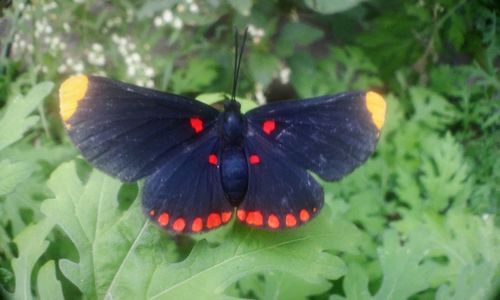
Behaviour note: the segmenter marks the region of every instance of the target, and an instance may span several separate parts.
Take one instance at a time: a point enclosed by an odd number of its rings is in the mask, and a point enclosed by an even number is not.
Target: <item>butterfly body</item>
[[[242,114],[238,103],[233,100],[226,101],[222,112],[193,99],[140,87],[102,77],[79,75],[68,78],[60,87],[60,111],[66,129],[71,139],[86,160],[99,169],[124,181],[136,181],[145,177],[141,198],[144,211],[154,223],[167,230],[179,233],[195,233],[214,229],[230,221],[233,216],[249,226],[271,230],[297,227],[308,222],[319,213],[324,201],[323,188],[310,173],[314,173],[324,180],[338,180],[363,163],[374,151],[385,116],[385,102],[381,96],[373,92],[350,92],[302,100],[287,101],[265,105]]]

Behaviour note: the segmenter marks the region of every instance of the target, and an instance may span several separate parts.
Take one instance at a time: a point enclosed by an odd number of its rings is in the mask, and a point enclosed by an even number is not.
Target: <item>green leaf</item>
[[[209,86],[215,79],[217,77],[216,62],[210,59],[206,59],[194,58],[195,59],[190,59],[186,66],[175,71],[171,77],[172,91],[176,93],[183,93],[196,91],[200,91]]]
[[[16,283],[14,297],[17,299],[32,299],[31,285],[32,271],[36,263],[40,257],[46,250],[49,244],[49,242],[45,240],[47,236],[52,229],[54,225],[50,220],[45,219],[35,225],[31,225],[25,228],[14,240],[17,246],[19,254],[18,257],[12,260],[12,267],[15,273]]]
[[[31,112],[39,106],[44,98],[48,95],[54,86],[52,82],[44,82],[36,85],[24,96],[20,95],[16,96],[8,105],[2,118],[0,121],[0,150],[4,149],[4,148],[22,138],[23,134],[38,121],[38,116],[29,116]]]
[[[348,272],[343,282],[343,286],[347,299],[355,300],[370,299],[372,298],[369,292],[368,287],[368,278],[367,274],[360,264],[354,263],[349,264]]]
[[[305,4],[311,9],[319,13],[324,14],[332,14],[342,12],[350,9],[367,0],[334,0],[336,1],[330,0],[305,0]]]
[[[269,271],[279,271],[289,273],[305,281],[318,284],[324,283],[326,279],[337,279],[345,273],[345,266],[342,260],[336,256],[327,251],[337,250],[355,253],[359,242],[360,234],[352,224],[340,221],[333,222],[327,219],[330,215],[325,210],[318,219],[296,230],[277,233],[254,230],[238,225],[228,235],[222,244],[214,248],[202,241],[197,244],[187,259],[179,263],[161,266],[153,275],[148,296],[152,299],[174,299],[188,294],[195,298],[214,299],[220,298],[225,289],[238,279],[256,272]]]
[[[219,102],[224,101],[224,99],[230,99],[232,95],[225,93],[220,92],[218,93],[209,93],[201,94],[196,97],[197,100],[209,105],[212,105]],[[236,97],[236,100],[240,103],[241,107],[241,112],[244,113],[258,106],[255,102],[250,100],[238,97]]]
[[[278,58],[268,54],[261,51],[252,51],[249,56],[249,67],[252,74],[253,79],[258,83],[265,87],[270,84],[273,78],[277,74],[279,67],[279,62]]]
[[[427,200],[426,206],[435,211],[441,211],[446,208],[451,204],[457,209],[464,209],[473,191],[472,182],[469,178],[470,176],[470,169],[464,157],[461,145],[457,143],[449,132],[442,138],[438,138],[434,136],[430,136],[424,144],[427,150],[430,155],[430,159],[423,159],[421,169],[423,173],[421,180]]]
[[[17,186],[22,182],[26,180],[34,172],[35,168],[33,164],[26,162],[18,162],[12,163],[8,160],[2,160],[0,163],[0,196],[6,195],[14,191]]]
[[[119,181],[96,171],[92,172],[87,183],[83,185],[77,175],[74,163],[65,163],[52,174],[48,184],[55,195],[54,199],[46,200],[42,206],[42,212],[62,229],[75,245],[79,254],[78,264],[67,259],[60,261],[59,265],[63,274],[70,280],[89,298],[97,298],[102,299],[116,288],[123,290],[129,297],[138,298],[147,286],[148,278],[148,273],[152,272],[158,262],[153,254],[162,251],[161,260],[169,260],[171,256],[165,254],[164,244],[159,240],[161,234],[147,223],[139,206],[139,201],[135,201],[131,208],[124,212],[120,210],[117,196],[121,185]],[[117,279],[123,276],[132,276],[133,280],[128,283],[130,290],[117,285]],[[129,265],[139,268],[128,274],[123,274]],[[138,251],[140,255],[136,256],[134,251]]]
[[[209,105],[212,105],[219,102],[223,101],[229,97],[231,96],[226,93],[220,92],[216,93],[204,93],[197,96],[196,99],[197,100]]]
[[[434,129],[441,129],[455,120],[457,115],[455,107],[450,104],[446,99],[437,93],[427,89],[418,87],[414,87],[409,90],[415,111],[412,120],[422,123]]]
[[[463,45],[464,41],[466,28],[463,20],[462,16],[454,14],[450,19],[450,26],[448,32],[449,38],[453,45],[457,51]]]
[[[353,47],[337,48],[332,47],[328,56],[320,60],[307,54],[300,54],[292,56],[291,63],[291,67],[292,71],[291,80],[299,95],[304,98],[327,94],[338,93],[348,90],[369,90],[381,85],[380,80],[375,75],[377,70],[370,60],[360,48]]]
[[[39,298],[42,300],[64,300],[64,296],[62,291],[62,287],[60,282],[56,276],[56,270],[54,261],[49,261],[40,268],[38,274],[38,278],[37,283]]]
[[[226,236],[223,243],[215,247],[203,240],[197,243],[187,259],[175,264],[164,247],[172,245],[160,229],[148,225],[139,206],[139,201],[135,201],[131,208],[124,212],[120,211],[116,200],[120,183],[94,170],[86,184],[82,184],[78,177],[73,163],[67,163],[58,168],[51,177],[49,184],[56,198],[45,201],[41,210],[62,229],[76,246],[80,258],[78,263],[65,259],[60,262],[60,267],[64,275],[74,283],[87,297],[107,298],[118,298],[145,295],[152,299],[168,299],[190,295],[195,298],[220,298],[227,287],[242,277],[264,271],[283,271],[314,284],[324,284],[327,279],[335,279],[345,274],[345,266],[342,260],[330,252],[337,250],[356,254],[360,236],[355,226],[350,223],[330,220],[327,208],[322,215],[308,225],[282,233],[260,231],[237,225]],[[291,254],[295,259],[289,260]]]
[[[431,250],[432,246],[427,239],[428,233],[424,231],[418,231],[412,232],[407,241],[402,245],[400,240],[396,231],[389,230],[384,233],[383,247],[379,249],[378,254],[382,270],[384,275],[381,286],[374,298],[382,300],[399,299],[406,299],[413,295],[430,287],[429,276],[437,266],[422,264],[423,257]]]
[[[244,16],[249,16],[250,14],[253,3],[253,1],[251,0],[228,0],[228,3],[240,14]]]
[[[322,30],[307,24],[298,22],[291,23],[287,23],[283,28],[278,39],[276,46],[278,53],[282,56],[288,56],[292,55],[295,51],[295,46],[306,46],[317,41],[322,38],[324,34]]]
[[[303,299],[308,299],[312,296],[324,293],[333,285],[331,283],[326,281],[315,283],[308,282],[303,280],[298,277],[284,273],[274,272],[265,276],[265,290],[262,299],[280,299],[284,300]]]

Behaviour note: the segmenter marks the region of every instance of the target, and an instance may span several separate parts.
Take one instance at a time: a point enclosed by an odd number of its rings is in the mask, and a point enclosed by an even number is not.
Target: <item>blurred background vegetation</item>
[[[498,210],[500,190],[500,4],[493,0],[421,0],[417,1],[339,0],[280,0],[276,1],[232,0],[0,1],[0,297],[21,299],[100,298],[205,298],[238,297],[264,299],[494,299],[500,286],[500,256]],[[257,104],[288,99],[300,99],[351,90],[376,90],[385,95],[389,105],[387,121],[377,152],[365,165],[339,183],[324,183],[327,207],[318,220],[298,230],[276,233],[253,231],[234,224],[210,234],[186,238],[172,238],[155,227],[146,225],[135,200],[140,187],[113,182],[117,192],[102,201],[119,203],[109,208],[111,224],[94,224],[95,233],[83,243],[72,224],[84,231],[98,217],[92,205],[93,182],[110,180],[81,161],[67,137],[58,114],[57,87],[64,78],[75,73],[95,74],[175,93],[214,101],[214,93],[229,93],[232,79],[233,28],[249,28],[250,38],[243,61],[239,95]],[[71,202],[74,198],[74,221],[56,217],[56,212]],[[302,240],[299,248],[289,245]],[[280,256],[270,250],[281,249]]]

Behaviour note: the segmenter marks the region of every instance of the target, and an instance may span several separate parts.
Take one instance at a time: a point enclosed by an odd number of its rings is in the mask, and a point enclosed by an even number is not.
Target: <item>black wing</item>
[[[246,194],[237,212],[238,219],[252,226],[273,229],[277,229],[297,226],[308,221],[319,212],[323,204],[323,189],[313,177],[303,168],[288,159],[282,151],[250,127],[248,131],[248,136],[245,142],[245,152],[248,163],[248,186]]]
[[[247,112],[247,134],[245,138],[245,149],[247,157],[249,173],[248,189],[237,213],[239,219],[250,225],[273,229],[297,226],[310,220],[323,205],[323,190],[316,180],[308,173],[308,169],[326,180],[336,180],[349,173],[365,161],[374,150],[385,115],[386,106],[382,97],[374,92],[362,93],[355,92],[321,97],[307,100],[283,102],[263,106]]]
[[[150,218],[164,228],[179,233],[194,233],[214,229],[227,222],[232,218],[233,207],[226,199],[221,183],[220,170],[220,158],[221,151],[219,135],[217,128],[213,128],[193,144],[183,147],[181,152],[177,153],[165,162],[157,172],[147,178],[142,196],[143,206]]]
[[[219,113],[216,109],[191,99],[176,95],[164,93],[100,77],[80,75],[71,77],[62,84],[60,90],[60,112],[70,137],[85,159],[101,170],[124,181],[135,181],[153,173],[177,152],[182,151],[179,145],[193,142],[213,126]]]
[[[386,106],[385,102],[381,96],[373,92],[364,93],[360,92],[352,92],[297,101],[278,102],[260,107],[247,112],[248,126],[271,143],[275,147],[280,149],[290,161],[317,174],[325,180],[337,180],[349,173],[364,162],[374,151],[385,116]]]

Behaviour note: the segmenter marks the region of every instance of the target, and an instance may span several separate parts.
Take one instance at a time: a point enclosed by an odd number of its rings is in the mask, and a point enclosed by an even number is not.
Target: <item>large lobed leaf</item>
[[[303,281],[322,286],[328,284],[327,280],[339,278],[346,272],[345,263],[331,251],[356,253],[361,235],[353,224],[341,221],[332,221],[328,209],[308,225],[297,229],[283,232],[266,232],[235,225],[224,238],[221,244],[214,246],[203,239],[197,243],[187,258],[181,262],[173,263],[175,257],[169,252],[173,245],[163,231],[147,223],[136,200],[128,210],[121,211],[117,198],[121,183],[97,171],[92,172],[87,182],[83,183],[78,177],[74,163],[66,163],[56,170],[51,177],[49,184],[55,195],[54,199],[47,200],[42,207],[42,211],[65,232],[75,245],[79,253],[79,262],[62,259],[59,264],[64,275],[78,287],[86,297],[102,299],[140,298],[155,299],[176,299],[188,296],[194,298],[222,298],[227,288],[242,277],[265,271],[278,271],[288,273]]]

